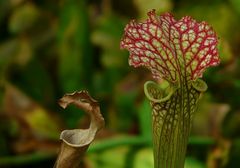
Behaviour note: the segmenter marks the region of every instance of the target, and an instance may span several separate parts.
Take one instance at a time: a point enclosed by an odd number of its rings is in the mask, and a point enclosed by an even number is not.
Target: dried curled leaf
[[[104,119],[101,114],[100,109],[100,108],[97,101],[92,98],[88,93],[87,91],[79,91],[81,92],[76,92],[69,94],[64,95],[59,101],[59,105],[65,109],[68,105],[72,104],[81,109],[82,109],[90,116],[91,120],[90,127],[87,129],[83,129],[65,130],[61,133],[60,138],[64,143],[62,144],[61,151],[59,155],[58,159],[55,165],[56,168],[74,167],[72,168],[78,167],[82,157],[90,144],[94,139],[97,132],[100,129],[104,126]]]
[[[62,140],[70,145],[75,146],[83,146],[91,143],[93,140],[95,136],[96,132],[104,126],[104,119],[101,114],[99,106],[97,101],[92,98],[88,93],[87,91],[79,91],[81,92],[76,92],[69,94],[64,95],[59,101],[59,105],[64,108],[65,108],[70,104],[72,104],[83,110],[88,114],[90,115],[91,119],[91,121],[89,129],[83,130],[84,129],[67,130],[63,131],[60,137]]]
[[[217,45],[218,42],[216,34],[212,28],[205,22],[198,23],[195,20],[188,16],[184,17],[177,22],[171,14],[167,13],[157,16],[154,9],[148,13],[149,18],[145,22],[137,23],[133,19],[125,28],[124,35],[120,44],[122,48],[128,49],[130,53],[129,64],[135,67],[144,66],[151,70],[154,78],[163,78],[170,82],[174,82],[178,80],[182,77],[194,80],[202,76],[203,71],[208,67],[217,65],[220,61],[218,56]]]

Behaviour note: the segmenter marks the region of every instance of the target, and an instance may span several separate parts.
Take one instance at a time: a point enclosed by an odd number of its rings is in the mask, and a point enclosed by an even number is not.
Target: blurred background
[[[0,7],[0,161],[0,168],[20,167],[29,168],[48,168],[53,167],[60,146],[59,135],[62,130],[76,128],[88,128],[89,120],[84,112],[73,107],[62,110],[56,102],[66,93],[84,89],[88,90],[93,97],[100,102],[101,110],[106,122],[106,127],[100,131],[96,140],[91,146],[84,160],[84,168],[153,168],[151,141],[151,117],[149,103],[145,98],[143,91],[144,82],[152,79],[149,71],[143,68],[136,69],[128,66],[128,52],[120,49],[119,44],[125,25],[133,18],[140,20],[146,19],[148,11],[155,8],[158,13],[171,12],[178,19],[188,14],[199,21],[206,21],[213,26],[219,37],[219,48],[222,65],[208,69],[203,78],[207,83],[209,88],[202,98],[194,122],[188,148],[186,164],[186,168],[236,168],[239,162],[240,152],[240,0],[100,0],[0,0]]]

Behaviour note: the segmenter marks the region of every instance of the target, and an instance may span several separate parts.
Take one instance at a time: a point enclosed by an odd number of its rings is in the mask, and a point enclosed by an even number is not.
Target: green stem
[[[152,109],[152,117],[153,137],[154,159],[155,168],[183,168],[188,140],[190,132],[193,114],[196,108],[196,105],[202,91],[206,89],[206,85],[203,81],[197,80],[199,81],[193,82],[185,82],[181,83],[181,86],[172,89],[166,88],[162,88],[158,85],[153,82],[147,82],[144,87],[146,96],[148,97],[151,103]]]
[[[149,144],[148,141],[149,140],[144,137],[137,137],[131,136],[128,136],[124,137],[118,137],[105,140],[94,143],[90,146],[88,152],[93,153],[91,152],[96,152],[105,150],[124,145],[132,145],[130,146],[137,145],[147,145]]]
[[[24,165],[32,163],[40,163],[40,162],[48,160],[53,159],[56,157],[56,153],[38,152],[36,153],[28,154],[15,156],[11,156],[1,157],[0,160],[0,167],[5,166],[15,166]]]

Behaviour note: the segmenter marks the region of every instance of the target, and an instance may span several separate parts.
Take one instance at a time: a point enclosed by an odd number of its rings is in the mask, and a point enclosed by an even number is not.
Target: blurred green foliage
[[[143,83],[151,78],[150,72],[143,69],[134,69],[128,65],[128,52],[120,49],[119,44],[126,24],[133,18],[140,20],[146,18],[146,12],[154,8],[160,13],[171,12],[178,18],[188,14],[199,21],[206,21],[213,26],[219,37],[219,48],[222,65],[209,69],[204,77],[209,86],[208,93],[200,103],[199,111],[196,120],[192,136],[198,137],[191,140],[186,163],[186,168],[220,167],[233,168],[237,165],[239,156],[240,120],[240,26],[240,0],[148,0],[59,0],[10,0],[8,1],[0,1],[0,136],[0,166],[13,167],[20,164],[24,167],[53,167],[55,157],[58,146],[57,134],[61,129],[84,127],[88,126],[88,121],[81,111],[71,107],[66,110],[62,110],[57,106],[57,101],[64,93],[85,89],[89,91],[99,102],[106,121],[106,128],[100,133],[101,141],[91,149],[86,161],[86,168],[99,168],[116,167],[137,168],[152,167],[151,134],[151,122],[150,107],[143,93]],[[112,137],[118,137],[122,135],[126,136],[126,140],[112,141]],[[39,150],[46,153],[38,155]],[[110,144],[108,148],[105,140]],[[129,135],[135,139],[128,138]]]

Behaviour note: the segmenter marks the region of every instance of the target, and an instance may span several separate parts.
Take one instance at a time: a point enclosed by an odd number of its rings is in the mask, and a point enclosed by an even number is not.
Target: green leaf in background
[[[240,111],[238,110],[231,110],[229,114],[225,119],[222,125],[222,133],[225,137],[230,138],[239,138],[240,132]]]
[[[117,109],[116,108],[116,113],[117,121],[115,124],[119,130],[124,131],[129,131],[129,127],[130,128],[135,126],[136,122],[132,122],[133,120],[136,116],[135,110],[132,105],[135,104],[135,101],[138,94],[138,92],[136,88],[127,85],[131,84],[131,81],[128,81],[131,79],[127,78],[129,79],[124,80],[124,82],[118,84],[116,88],[115,87],[114,102]]]
[[[9,70],[11,75],[8,77],[11,82],[16,85],[20,88],[28,95],[34,99],[35,101],[40,102],[44,104],[48,104],[52,102],[53,97],[54,93],[53,85],[49,75],[47,71],[43,66],[38,59],[34,58],[33,58],[24,66],[23,67],[15,64],[10,66]]]
[[[79,1],[73,0],[68,1],[63,1],[61,8],[60,20],[59,27],[58,35],[59,51],[59,63],[58,72],[59,82],[61,89],[64,93],[75,91],[75,90],[86,89],[90,91],[92,90],[92,73],[95,67],[93,61],[93,49],[90,42],[90,37],[89,30],[90,26],[88,17],[86,1],[85,0]],[[74,127],[77,122],[78,122],[80,117],[82,116],[77,109],[73,108],[69,108],[64,111],[64,116],[69,119],[66,120],[69,126]]]
[[[100,17],[97,21],[97,25],[91,36],[91,39],[93,43],[101,48],[103,52],[100,58],[101,64],[103,66],[107,68],[126,68],[125,64],[127,61],[127,56],[126,52],[121,51],[119,46],[119,42],[121,38],[123,29],[125,24],[125,21],[114,14],[104,14],[104,15]]]
[[[10,2],[8,1],[0,1],[0,12],[1,10],[0,15],[0,24],[1,24],[3,20],[4,22],[4,17],[8,14],[9,10],[11,7],[10,6]]]
[[[26,115],[24,117],[27,122],[33,131],[34,135],[35,135],[42,138],[57,140],[59,136],[59,126],[53,118],[53,116],[49,115],[49,113],[44,109],[40,107],[37,107],[34,109]]]
[[[119,147],[118,147],[105,151],[102,152],[97,154],[93,154],[89,156],[91,160],[92,160],[94,165],[93,167],[96,168],[123,168],[125,163],[126,157],[128,155],[126,155],[129,151],[129,147],[125,146]]]
[[[206,166],[202,163],[194,158],[188,157],[186,159],[184,168],[206,168]]]
[[[92,74],[94,67],[93,62],[92,47],[90,43],[89,30],[89,26],[86,2],[84,0],[80,1],[71,0],[69,1],[64,1],[61,8],[62,11],[60,17],[59,30],[58,34],[59,46],[59,81],[64,93],[65,92],[69,92],[74,90],[78,90],[86,86],[88,90],[91,90],[91,80]]]
[[[3,79],[5,74],[5,70],[8,68],[9,64],[11,64],[14,60],[16,54],[19,48],[19,44],[18,40],[14,39],[13,40],[9,40],[4,43],[0,44],[0,79]]]
[[[138,108],[138,113],[140,124],[140,128],[142,136],[149,140],[150,143],[152,143],[152,138],[151,140],[152,134],[152,130],[151,123],[152,125],[151,117],[152,119],[151,114],[151,107],[148,100],[145,98],[141,105]]]
[[[172,0],[150,0],[152,1],[146,0],[133,0],[133,1],[139,12],[140,18],[144,18],[147,12],[152,9],[156,9],[157,12],[160,13],[171,11],[171,10],[173,7],[173,5]]]
[[[121,50],[120,51],[119,42],[121,38],[123,29],[125,24],[125,20],[113,13],[104,12],[96,21],[96,26],[94,30],[91,35],[92,43],[99,47],[101,52],[99,58],[99,70],[94,76],[94,88],[97,93],[104,94],[109,99],[111,106],[110,108],[115,107],[117,109],[108,113],[109,117],[109,127],[113,129],[120,129],[121,131],[125,131],[129,129],[129,127],[133,126],[132,118],[134,117],[134,109],[133,105],[135,100],[136,94],[136,90],[132,87],[130,91],[124,85],[129,82],[124,80],[127,78],[124,78],[128,69],[126,65],[127,61],[127,53]]]
[[[31,3],[27,3],[23,5],[18,7],[11,16],[9,22],[9,31],[13,33],[20,33],[25,31],[31,28],[36,24],[37,20],[38,19],[40,14],[37,8]]]
[[[229,0],[230,3],[233,9],[235,9],[238,14],[240,15],[240,0]]]
[[[4,76],[1,75],[8,75],[3,73],[8,69],[10,65],[15,64],[24,67],[31,59],[33,55],[33,52],[31,47],[30,42],[27,38],[18,38],[20,39],[15,38],[17,39],[12,39],[7,41],[4,43],[0,44],[0,65],[1,73],[0,78]]]
[[[222,64],[226,64],[233,60],[234,56],[233,55],[232,49],[233,50],[231,46],[230,45],[230,44],[227,40],[223,39],[221,39],[219,43],[219,47],[220,53],[221,62]]]
[[[230,149],[230,152],[229,152],[227,164],[224,166],[227,168],[233,168],[237,167],[235,166],[239,164],[240,148],[240,139],[235,139],[237,140],[234,140]]]
[[[152,148],[144,148],[140,150],[139,151],[139,152],[135,154],[137,155],[135,155],[133,168],[152,168],[154,167],[153,154]]]

